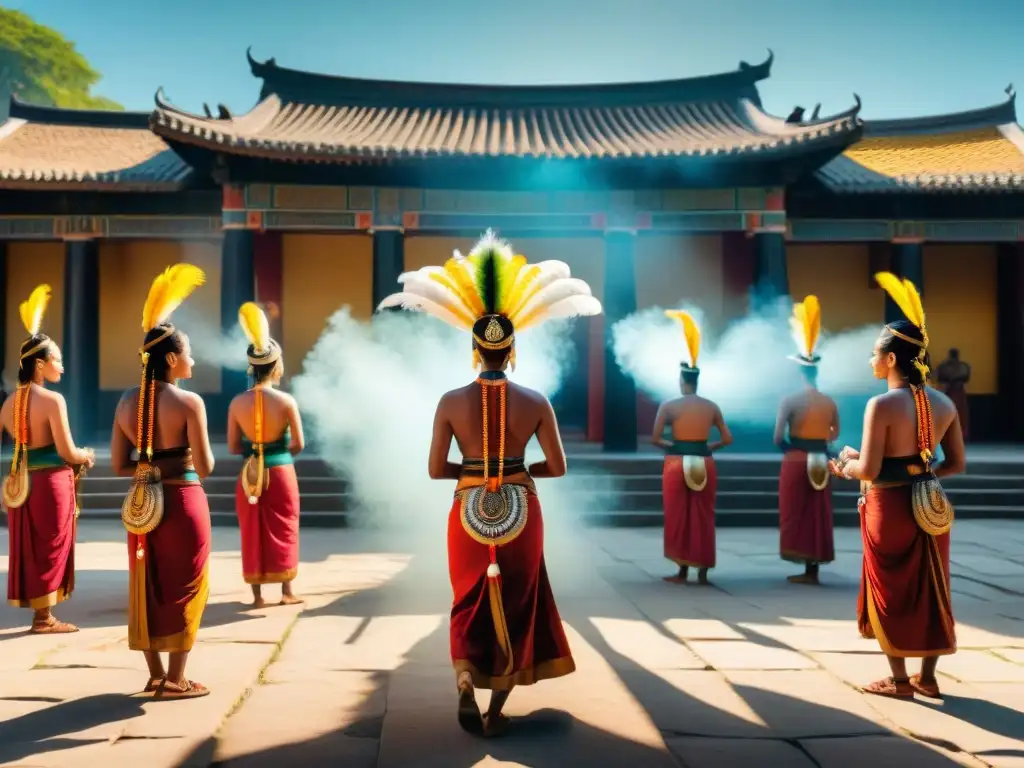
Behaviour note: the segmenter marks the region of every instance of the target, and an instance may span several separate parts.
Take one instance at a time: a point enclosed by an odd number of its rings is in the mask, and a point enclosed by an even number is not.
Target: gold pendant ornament
[[[706,486],[708,478],[705,456],[685,455],[681,457],[683,466],[684,478],[687,488],[695,492],[703,491]]]
[[[915,521],[920,529],[925,533],[932,536],[938,536],[948,532],[952,527],[954,520],[954,509],[937,478],[927,479],[912,484],[912,505]]]
[[[130,490],[122,504],[121,518],[125,528],[129,533],[141,536],[150,533],[161,523],[164,510],[164,502],[160,471],[157,467],[141,461],[137,466]]]
[[[12,471],[4,480],[2,494],[4,508],[9,512],[22,507],[27,500],[30,489],[30,479],[27,458],[23,456],[15,459],[18,463],[16,467],[12,467]]]
[[[502,485],[494,492],[482,486],[466,489],[460,492],[462,526],[467,534],[476,541],[485,545],[501,546],[510,543],[521,533],[527,522],[528,501],[526,488],[516,485]]]
[[[828,466],[828,458],[825,454],[815,453],[808,453],[807,458],[806,470],[809,483],[815,491],[823,491],[828,487],[830,479],[830,472]]]

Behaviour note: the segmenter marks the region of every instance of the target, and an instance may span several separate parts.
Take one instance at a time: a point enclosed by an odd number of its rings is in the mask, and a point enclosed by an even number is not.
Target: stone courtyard
[[[963,521],[954,528],[952,577],[960,652],[939,664],[945,700],[894,701],[862,695],[853,687],[888,674],[875,643],[858,637],[854,617],[860,561],[859,532],[837,530],[837,563],[824,569],[821,588],[787,584],[792,568],[777,557],[777,530],[722,529],[712,587],[676,587],[660,581],[672,568],[661,557],[660,531],[653,529],[578,529],[551,513],[547,520],[547,565],[578,666],[576,674],[513,692],[507,710],[515,722],[505,738],[485,741],[463,733],[456,724],[454,681],[447,654],[448,588],[442,520],[403,536],[368,530],[307,530],[297,590],[308,599],[302,610],[286,607],[246,610],[236,529],[215,528],[211,598],[188,675],[212,688],[212,696],[192,701],[160,702],[133,696],[147,682],[143,658],[127,650],[125,620],[127,553],[121,526],[112,522],[87,521],[79,531],[77,591],[57,615],[82,627],[80,634],[29,637],[26,611],[0,609],[0,765],[45,767],[194,766],[409,766],[644,766],[828,766],[1024,766],[1024,523]],[[7,552],[6,530],[0,530],[0,552]]]

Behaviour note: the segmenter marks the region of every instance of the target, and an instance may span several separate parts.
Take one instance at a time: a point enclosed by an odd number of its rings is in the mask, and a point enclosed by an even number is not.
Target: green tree
[[[122,106],[105,97],[91,95],[90,90],[100,79],[100,75],[63,35],[51,28],[36,22],[23,12],[0,7],[0,93],[9,87],[12,92],[29,102],[58,107],[122,110]]]

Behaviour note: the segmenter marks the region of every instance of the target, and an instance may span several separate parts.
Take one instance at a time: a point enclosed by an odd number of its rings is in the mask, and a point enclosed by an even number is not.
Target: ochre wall
[[[810,294],[816,295],[822,304],[822,328],[833,333],[869,325],[881,326],[884,320],[885,294],[874,283],[871,273],[869,246],[865,244],[801,244],[787,243],[787,267],[791,296],[795,302]]]
[[[182,329],[190,333],[192,347],[202,345],[204,331],[220,332],[221,246],[219,241],[185,243],[165,240],[128,240],[124,241],[101,241],[99,260],[100,306],[99,327],[100,389],[119,390],[138,384],[140,368],[138,349],[142,340],[141,318],[143,306],[153,279],[168,266],[183,261],[195,264],[206,272],[206,283],[194,292],[178,315],[183,319]],[[194,354],[197,362],[189,389],[203,393],[217,393],[221,387],[221,368],[197,350]]]
[[[636,268],[637,308],[641,310],[654,306],[673,308],[684,302],[691,302],[703,309],[707,325],[719,326],[723,319],[724,296],[723,281],[722,241],[719,235],[702,236],[643,236],[638,238],[636,249]]]
[[[65,248],[62,242],[31,243],[14,241],[7,244],[7,270],[5,286],[7,300],[6,319],[5,356],[3,374],[5,381],[12,386],[17,380],[17,372],[20,360],[20,348],[27,336],[20,318],[19,305],[28,298],[34,288],[43,283],[51,285],[52,296],[42,323],[42,331],[61,345],[63,328]]]
[[[360,320],[368,320],[373,313],[372,288],[372,239],[364,235],[305,234],[285,234],[282,246],[283,275],[282,280],[282,341],[287,375],[296,375],[301,369],[302,363],[325,329],[328,319],[343,306],[349,306],[353,317]]]
[[[996,247],[991,245],[926,245],[924,249],[924,282],[923,301],[926,312],[933,369],[937,367],[952,346],[958,348],[963,360],[972,366],[972,376],[968,389],[969,394],[993,394],[998,392],[997,380]]]

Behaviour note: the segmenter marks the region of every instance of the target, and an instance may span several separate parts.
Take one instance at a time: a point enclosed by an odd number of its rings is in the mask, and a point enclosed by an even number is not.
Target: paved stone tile
[[[864,736],[847,739],[817,739],[801,740],[800,744],[822,768],[863,768],[868,765],[877,768],[953,768],[957,766],[969,766],[981,768],[984,764],[968,755],[957,754],[896,735],[881,736]]]
[[[682,643],[666,636],[656,627],[642,619],[636,620],[624,619],[592,618],[591,621],[603,638],[613,651],[633,663],[647,669],[703,669],[706,665],[704,661],[698,658]],[[616,661],[612,660],[612,667],[617,666]]]
[[[817,666],[813,660],[793,650],[768,646],[746,641],[690,641],[688,644],[695,654],[716,670],[762,670],[811,669]]]
[[[693,618],[695,619],[669,619],[664,622],[665,629],[682,640],[744,640],[744,636],[735,629],[721,621],[714,619]]]
[[[988,652],[975,650],[960,650],[956,654],[940,659],[938,669],[939,673],[966,682],[1024,683],[1024,666],[1000,658]]]
[[[681,759],[686,766],[713,766],[717,768],[748,768],[752,766],[787,768],[814,768],[815,763],[796,747],[783,741],[760,739],[677,738],[669,738],[667,743],[671,751]]]
[[[773,625],[749,623],[740,624],[740,628],[763,636],[796,650],[809,651],[855,652],[873,650],[872,643],[876,648],[878,643],[863,638],[859,635],[853,622],[837,622],[830,626],[823,627],[818,626]]]

